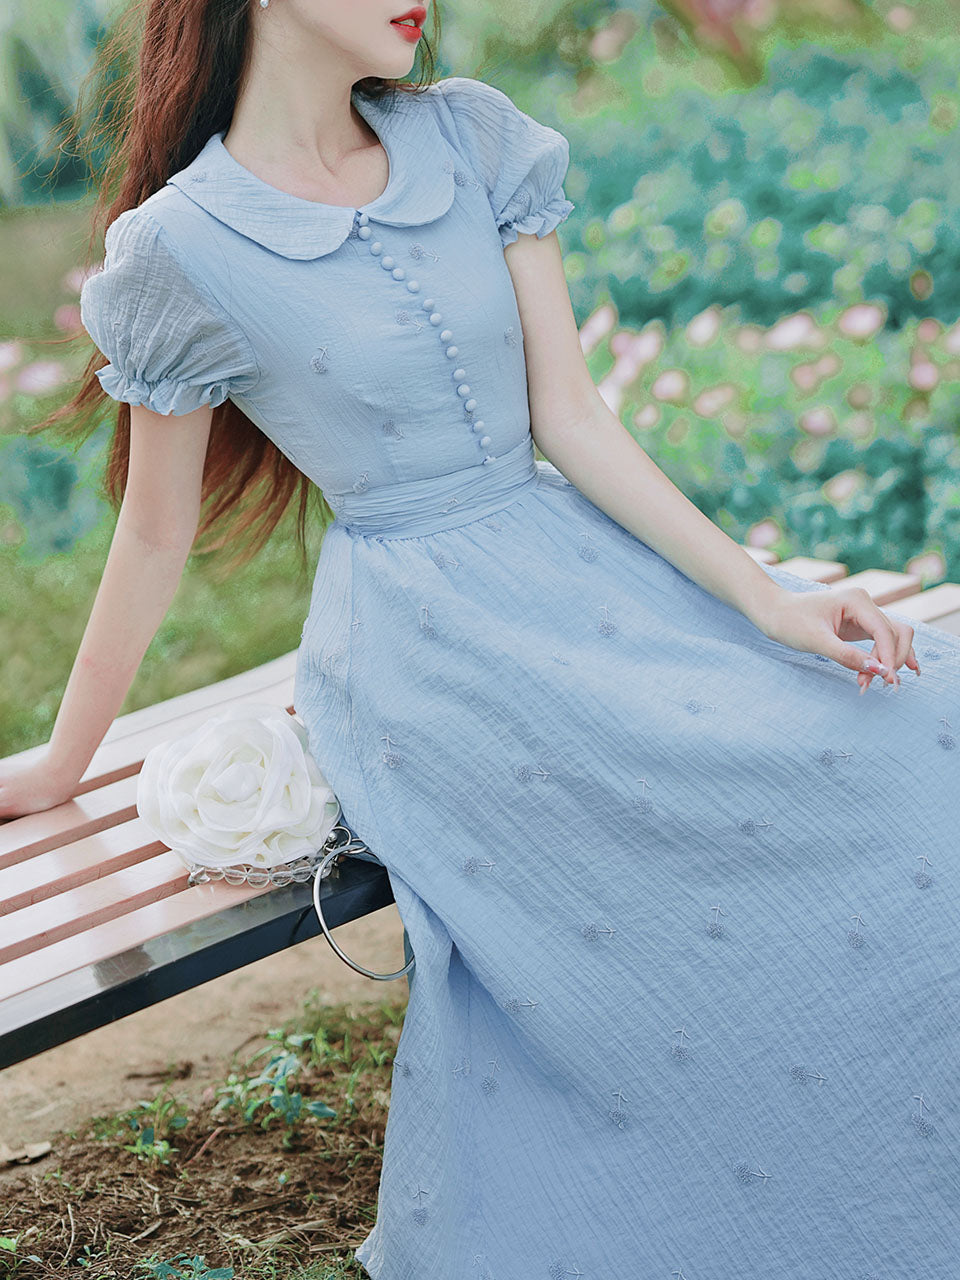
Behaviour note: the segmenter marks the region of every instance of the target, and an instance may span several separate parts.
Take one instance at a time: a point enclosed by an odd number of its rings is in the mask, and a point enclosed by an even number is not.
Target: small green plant
[[[234,1072],[229,1074],[225,1083],[217,1087],[214,1114],[237,1110],[246,1124],[256,1124],[265,1129],[278,1120],[285,1126],[283,1145],[288,1147],[299,1122],[308,1116],[319,1118],[336,1118],[337,1112],[322,1101],[305,1101],[295,1079],[304,1064],[301,1055],[309,1044],[311,1060],[316,1055],[317,1039],[313,1034],[289,1034],[280,1029],[269,1030],[266,1037],[274,1043],[256,1052],[248,1061],[248,1066],[265,1055],[270,1055],[259,1073],[253,1076],[241,1076]]]
[[[154,1257],[141,1260],[136,1263],[139,1274],[148,1277],[152,1280],[234,1280],[235,1273],[232,1267],[208,1268],[203,1256],[190,1257],[186,1254],[180,1254],[170,1261],[162,1261]]]
[[[28,1262],[41,1262],[40,1258],[33,1254],[24,1254],[20,1252],[20,1241],[36,1231],[35,1226],[16,1236],[0,1236],[0,1273],[5,1277],[15,1277],[20,1271],[22,1265]]]
[[[177,1100],[161,1091],[154,1100],[143,1100],[117,1117],[122,1125],[116,1136],[122,1135],[128,1128],[136,1134],[134,1142],[123,1144],[123,1149],[135,1153],[139,1160],[152,1161],[165,1165],[171,1163],[171,1157],[179,1150],[169,1142],[169,1135],[184,1128],[188,1122],[188,1117],[181,1109]]]

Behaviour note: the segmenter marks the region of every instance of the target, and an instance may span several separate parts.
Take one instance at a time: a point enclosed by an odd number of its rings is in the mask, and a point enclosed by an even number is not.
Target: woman
[[[691,1280],[946,1277],[960,1236],[958,822],[959,641],[881,609],[859,588],[830,589],[757,564],[669,482],[600,399],[583,361],[554,231],[573,208],[563,193],[568,143],[485,83],[457,76],[400,91],[421,37],[392,0],[345,5],[328,0],[152,0],[125,156],[128,205],[109,224],[104,268],[83,286],[82,320],[109,362],[95,370],[105,392],[130,408],[127,485],[107,566],[43,765],[0,779],[2,813],[23,813],[67,798],[118,708],[178,582],[205,496],[235,510],[259,477],[286,499],[293,474],[319,484],[337,517],[325,534],[296,676],[296,707],[350,826],[385,862],[417,963],[394,1069],[377,1220],[355,1256],[377,1280],[546,1280],[569,1276]]]

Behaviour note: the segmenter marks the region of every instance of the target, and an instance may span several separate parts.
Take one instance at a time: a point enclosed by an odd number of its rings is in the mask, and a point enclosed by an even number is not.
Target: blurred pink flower
[[[687,339],[692,345],[700,347],[705,346],[714,341],[720,331],[721,323],[721,312],[719,306],[713,305],[697,315],[688,324],[686,330]]]
[[[53,319],[56,326],[61,332],[72,333],[83,330],[79,305],[74,303],[63,304],[56,308]]]
[[[68,380],[64,365],[54,360],[36,360],[25,366],[20,370],[16,378],[17,389],[28,394],[42,394],[54,390]]]
[[[581,348],[585,354],[590,354],[610,331],[616,322],[616,311],[610,303],[601,306],[587,318],[580,330],[580,336]]]
[[[931,317],[927,317],[920,321],[917,328],[917,334],[918,340],[929,343],[935,341],[942,330],[942,326],[939,321]]]
[[[656,426],[660,419],[661,413],[659,406],[652,404],[648,404],[634,413],[633,417],[633,421],[636,426],[642,430],[648,430]]]
[[[823,484],[823,490],[831,502],[840,503],[848,499],[861,487],[862,478],[856,470],[851,469],[837,474]]]
[[[819,436],[828,434],[836,429],[836,420],[832,409],[828,406],[821,406],[807,411],[800,416],[800,427],[810,435]]]
[[[731,384],[727,383],[703,390],[694,401],[694,409],[701,417],[714,417],[733,400],[736,394],[736,388]]]
[[[956,355],[960,355],[960,322],[958,322],[946,332],[943,338],[943,347],[951,354]]]
[[[820,357],[816,362],[815,367],[816,371],[820,378],[826,378],[831,377],[838,373],[842,367],[842,362],[835,352],[829,351]]]
[[[919,574],[924,582],[936,582],[944,578],[946,573],[946,563],[942,555],[937,552],[927,552],[914,557],[908,561],[905,567],[906,572]]]
[[[685,402],[689,394],[689,378],[683,370],[677,369],[669,369],[663,371],[656,379],[651,389],[653,395],[659,400],[675,403]]]
[[[857,340],[863,340],[873,337],[885,322],[886,314],[884,308],[874,303],[858,303],[846,309],[837,320],[838,328],[846,337]]]
[[[940,376],[937,366],[928,360],[924,359],[919,359],[912,363],[908,376],[908,382],[913,389],[919,391],[932,391],[939,384]]]
[[[767,331],[765,340],[768,348],[783,351],[822,346],[824,338],[812,316],[805,312],[799,312],[780,320]]]
[[[904,32],[912,27],[916,19],[916,12],[911,8],[904,5],[896,5],[887,12],[886,19],[888,24],[893,31]]]
[[[0,341],[0,371],[10,369],[21,361],[24,355],[24,349],[21,343],[16,340]]]
[[[780,529],[776,522],[770,519],[766,519],[752,526],[747,534],[747,545],[754,547],[766,548],[773,544],[780,537]]]
[[[821,379],[816,366],[810,363],[803,363],[792,368],[790,374],[791,379],[801,391],[810,392],[820,385]]]
[[[739,349],[750,354],[758,352],[763,344],[763,332],[757,325],[747,324],[740,327],[735,336],[735,341]]]

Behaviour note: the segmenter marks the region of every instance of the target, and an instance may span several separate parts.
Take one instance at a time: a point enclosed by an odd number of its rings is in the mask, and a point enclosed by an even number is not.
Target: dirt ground
[[[321,935],[0,1072],[0,1235],[17,1238],[19,1280],[48,1280],[75,1264],[96,1280],[131,1280],[142,1259],[200,1258],[223,1274],[248,1277],[362,1277],[352,1252],[369,1231],[375,1216],[392,1060],[409,994],[406,978],[385,982],[367,978],[345,965]],[[215,1090],[234,1068],[246,1079],[245,1063],[266,1044],[265,1033],[291,1020],[310,1035],[319,1027],[327,1046],[320,1055],[302,1058],[295,1085],[305,1113],[291,1130],[266,1108],[245,1123],[236,1108],[217,1114]],[[395,904],[336,929],[337,943],[361,964],[385,973],[403,966],[403,929]],[[183,1121],[166,1130],[174,1151],[166,1162],[143,1161],[126,1145],[134,1137],[123,1124],[94,1119],[173,1096]],[[142,1123],[162,1124],[158,1110]],[[320,1119],[305,1116],[312,1107],[320,1107]]]
[[[406,978],[385,982],[367,978],[342,962],[322,934],[113,1023],[0,1072],[0,1194],[12,1168],[6,1158],[28,1143],[40,1143],[58,1131],[71,1129],[96,1113],[119,1111],[150,1095],[173,1063],[179,1065],[178,1095],[199,1100],[206,1086],[223,1079],[235,1054],[241,1059],[263,1032],[299,1012],[309,991],[316,988],[323,1003],[348,1001],[363,1005],[406,1000],[408,989]],[[402,923],[394,903],[380,910],[336,928],[337,945],[360,964],[384,973],[403,967]],[[50,1163],[49,1156],[33,1167]]]

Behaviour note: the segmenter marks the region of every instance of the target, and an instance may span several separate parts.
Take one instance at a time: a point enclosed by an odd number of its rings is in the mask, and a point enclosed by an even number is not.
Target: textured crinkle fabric
[[[216,408],[235,392],[250,390],[261,375],[250,343],[222,307],[204,289],[188,266],[183,264],[160,223],[145,209],[126,210],[107,227],[103,268],[85,281],[80,298],[82,323],[110,363],[95,371],[105,391],[118,401],[145,406],[158,413],[181,415],[208,404]]]
[[[376,1221],[355,1254],[372,1280],[558,1280],[642,1276],[646,1280],[952,1280],[960,1229],[960,929],[960,748],[960,638],[914,622],[921,678],[904,668],[900,690],[875,682],[862,698],[851,670],[776,642],[609,517],[536,452],[530,432],[524,337],[503,243],[564,213],[565,145],[489,86],[456,77],[417,93],[353,99],[386,148],[391,172],[385,192],[361,208],[317,204],[275,189],[239,165],[214,133],[195,159],[127,219],[146,246],[141,268],[113,275],[124,331],[95,320],[96,276],[86,287],[90,325],[132,378],[179,377],[184,369],[164,327],[136,318],[141,290],[173,318],[186,299],[202,299],[214,333],[232,335],[235,359],[190,365],[186,386],[219,385],[322,488],[336,515],[324,537],[296,665],[295,706],[348,823],[385,864],[416,961],[394,1066]],[[830,591],[773,565],[763,571],[789,592]]]
[[[466,77],[451,77],[439,83],[458,135],[477,173],[484,180],[503,246],[516,241],[520,232],[545,237],[567,218],[575,206],[565,197],[562,186],[569,164],[569,143],[562,133],[537,121],[517,107],[505,93],[495,87]]]

